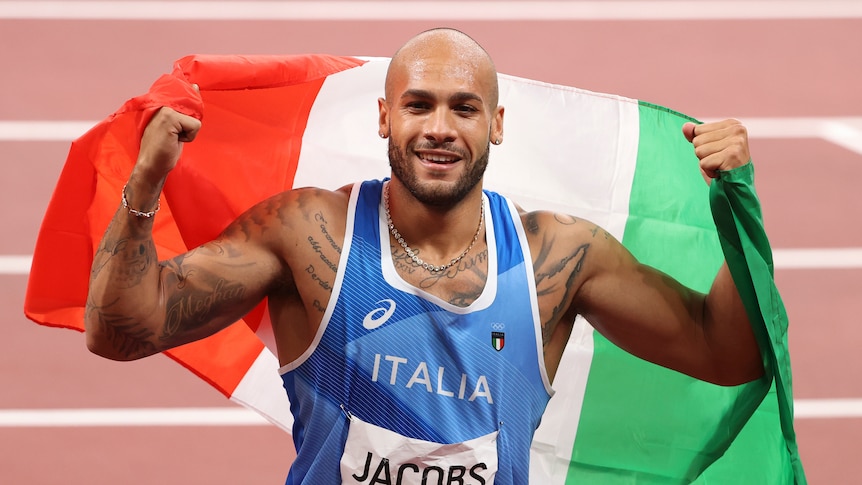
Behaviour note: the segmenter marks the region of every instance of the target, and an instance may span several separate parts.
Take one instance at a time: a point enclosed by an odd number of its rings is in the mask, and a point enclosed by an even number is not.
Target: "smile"
[[[460,156],[449,154],[432,153],[422,152],[417,152],[417,155],[422,161],[431,163],[444,164],[448,164],[456,162],[462,159]]]

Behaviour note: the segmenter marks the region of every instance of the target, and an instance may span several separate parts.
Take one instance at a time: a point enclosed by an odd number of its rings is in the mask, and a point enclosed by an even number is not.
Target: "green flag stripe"
[[[788,483],[789,471],[787,455],[781,452],[783,441],[777,420],[775,394],[760,404],[769,384],[766,380],[731,388],[711,385],[639,360],[620,350],[596,333],[594,358],[590,373],[583,410],[566,483],[656,483],[747,483],[741,477],[748,477],[752,483]],[[670,274],[684,284],[702,291],[707,291],[722,260],[722,253],[710,212],[708,189],[702,178],[691,146],[681,135],[682,124],[693,119],[662,107],[640,102],[640,133],[636,166],[623,242],[640,260]]]

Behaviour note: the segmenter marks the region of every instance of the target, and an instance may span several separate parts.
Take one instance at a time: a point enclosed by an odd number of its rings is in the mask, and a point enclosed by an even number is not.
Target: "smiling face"
[[[485,51],[469,37],[457,31],[437,30],[421,34],[406,44],[393,58],[386,80],[386,98],[379,101],[380,115],[380,132],[389,136],[389,159],[393,174],[419,201],[431,206],[452,207],[479,185],[488,162],[490,140],[502,138],[503,108],[497,106],[497,79],[493,64]]]

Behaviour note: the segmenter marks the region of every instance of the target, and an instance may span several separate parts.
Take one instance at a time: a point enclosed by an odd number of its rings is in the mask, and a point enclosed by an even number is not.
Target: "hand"
[[[698,125],[690,122],[683,125],[682,130],[687,140],[693,144],[696,156],[699,158],[701,171],[709,178],[717,178],[719,170],[726,171],[744,165],[750,161],[750,156],[747,130],[739,121],[732,119]]]
[[[167,176],[168,172],[174,168],[181,154],[183,143],[193,141],[201,127],[201,122],[197,119],[180,113],[170,108],[162,107],[153,117],[148,124],[142,136],[140,149],[135,169],[140,174],[145,176],[150,182],[157,184]]]

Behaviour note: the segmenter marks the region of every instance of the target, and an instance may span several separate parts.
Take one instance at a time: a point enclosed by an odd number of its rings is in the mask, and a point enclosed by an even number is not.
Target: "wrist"
[[[127,210],[129,214],[135,216],[139,218],[151,218],[155,216],[155,214],[159,212],[160,208],[160,200],[158,197],[156,200],[155,207],[151,210],[145,211],[136,209],[129,203],[126,195],[127,185],[123,186],[121,200],[123,208]]]
[[[133,171],[127,183],[122,187],[121,198],[122,207],[131,215],[141,218],[151,218],[160,210],[160,195],[165,179],[162,177],[149,176],[137,168]]]

